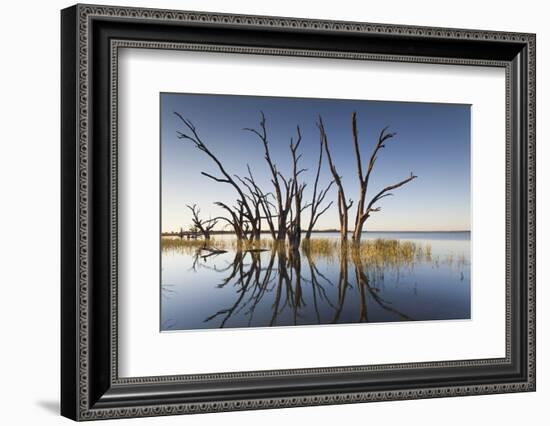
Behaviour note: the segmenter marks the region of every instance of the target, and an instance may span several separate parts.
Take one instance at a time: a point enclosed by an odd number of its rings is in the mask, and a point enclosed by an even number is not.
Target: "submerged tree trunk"
[[[320,136],[326,152],[331,172],[338,189],[338,209],[340,225],[340,238],[342,243],[347,242],[348,236],[348,213],[353,204],[351,199],[347,202],[343,185],[339,174],[332,160],[328,143],[328,138],[325,131],[322,119],[319,116],[318,127],[320,131]]]
[[[339,204],[340,228],[340,235],[342,243],[348,241],[348,212],[351,205],[347,205],[343,194],[339,194],[338,198]],[[351,204],[351,199],[350,202]]]

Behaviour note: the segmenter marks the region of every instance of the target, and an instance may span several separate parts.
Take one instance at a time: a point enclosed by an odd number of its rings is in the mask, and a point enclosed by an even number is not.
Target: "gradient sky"
[[[202,170],[220,177],[214,162],[187,140],[177,139],[176,130],[188,132],[173,111],[178,112],[193,122],[201,138],[223,163],[228,173],[246,175],[246,165],[250,164],[256,180],[267,192],[272,190],[269,169],[263,157],[263,146],[255,134],[244,131],[245,127],[259,128],[260,111],[264,111],[272,158],[283,175],[289,176],[291,168],[289,142],[296,134],[296,125],[300,125],[302,136],[300,166],[309,169],[301,178],[308,182],[303,201],[310,200],[319,152],[319,131],[316,124],[319,114],[323,117],[333,160],[342,178],[347,197],[357,200],[359,188],[351,127],[352,112],[356,110],[359,136],[365,168],[380,131],[385,126],[397,133],[380,152],[370,179],[368,199],[385,186],[395,183],[414,173],[419,178],[392,192],[395,196],[383,198],[378,204],[382,209],[367,220],[364,230],[379,231],[419,230],[430,231],[470,230],[470,105],[270,97],[160,93],[161,141],[161,198],[163,232],[188,229],[191,224],[191,215],[185,204],[198,204],[205,219],[223,214],[223,210],[213,204],[217,200],[233,205],[236,199],[236,192],[230,185],[216,182],[200,174]],[[337,192],[334,184],[326,200],[335,200],[334,204],[318,221],[316,229],[339,228],[336,200]],[[332,180],[325,155],[320,181],[323,186]],[[350,228],[355,218],[355,202],[350,212]],[[302,221],[307,224],[310,215],[305,211]]]

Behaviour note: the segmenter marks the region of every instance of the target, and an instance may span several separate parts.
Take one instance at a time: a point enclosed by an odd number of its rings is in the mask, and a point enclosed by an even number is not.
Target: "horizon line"
[[[377,232],[398,233],[440,233],[444,232],[451,233],[473,232],[469,229],[463,229],[461,230],[366,230],[361,233]],[[322,229],[318,230],[312,230],[313,233],[340,233],[340,230],[336,229]],[[212,234],[234,234],[234,231],[217,230],[209,232]],[[161,234],[164,235],[168,235],[179,234],[179,231],[162,231]],[[264,234],[270,234],[269,230],[263,230],[259,233]],[[353,233],[353,230],[348,230],[347,233]],[[306,233],[306,230],[302,230],[301,233]],[[183,232],[188,233],[191,231],[184,231]]]

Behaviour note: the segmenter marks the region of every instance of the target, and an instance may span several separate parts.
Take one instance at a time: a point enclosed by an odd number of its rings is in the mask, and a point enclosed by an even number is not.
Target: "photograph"
[[[471,276],[471,104],[283,97],[161,92],[160,96],[160,292],[160,332],[195,330],[408,322],[413,321],[471,320]]]
[[[546,75],[537,47],[549,40],[548,25],[534,7],[462,6],[448,14],[435,7],[373,5],[321,9],[303,5],[217,4],[202,10],[163,9],[163,4],[125,6],[86,4],[64,5],[54,25],[44,9],[33,22],[53,44],[33,43],[38,59],[61,57],[32,92],[46,91],[39,99],[58,100],[61,105],[36,116],[43,134],[60,134],[60,148],[30,156],[28,143],[6,144],[24,148],[23,164],[6,155],[16,175],[43,167],[55,172],[60,203],[36,186],[47,173],[22,192],[7,212],[27,218],[22,225],[5,219],[21,247],[29,245],[21,232],[36,222],[37,207],[55,205],[60,244],[57,262],[41,255],[30,269],[27,251],[9,249],[22,261],[10,283],[19,283],[27,270],[43,275],[53,264],[62,291],[49,291],[39,276],[34,309],[44,319],[43,307],[59,306],[61,313],[51,320],[59,338],[38,330],[37,339],[21,339],[21,332],[41,324],[10,327],[27,346],[15,354],[34,353],[42,341],[59,342],[46,361],[36,364],[51,377],[32,386],[40,409],[53,410],[56,395],[61,416],[77,421],[175,416],[200,414],[280,422],[273,409],[325,406],[329,425],[362,408],[344,405],[369,403],[369,419],[387,421],[389,411],[404,421],[423,417],[428,398],[434,420],[459,412],[456,424],[474,423],[479,410],[494,413],[499,423],[518,424],[546,398],[537,387],[541,371],[537,362],[537,313],[537,233],[537,187],[544,192],[544,176],[537,186],[536,145],[537,75]],[[14,142],[29,125],[28,101],[16,83],[14,87]],[[15,300],[25,285],[7,285],[15,290],[8,318],[26,320]],[[16,403],[14,415],[31,412]],[[8,388],[29,383],[19,377]],[[42,397],[42,384],[55,393]],[[18,53],[16,64],[32,57]]]

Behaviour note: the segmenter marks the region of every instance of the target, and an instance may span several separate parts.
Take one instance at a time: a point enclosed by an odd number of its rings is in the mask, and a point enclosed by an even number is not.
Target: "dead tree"
[[[249,200],[253,208],[257,224],[255,231],[254,239],[259,240],[260,238],[262,221],[265,220],[267,222],[272,238],[276,240],[275,226],[273,222],[274,215],[271,210],[273,204],[268,198],[273,195],[270,193],[264,193],[254,179],[250,166],[247,163],[248,176],[242,178],[236,175],[235,176],[248,191],[245,195]]]
[[[259,195],[250,185],[247,181],[235,174],[235,178],[239,180],[248,191],[245,195],[249,201],[254,215],[254,220],[257,225],[253,228],[253,232],[250,236],[250,240],[259,240],[261,235],[262,214],[261,209],[261,200]]]
[[[249,131],[257,135],[263,146],[264,150],[264,158],[269,167],[271,174],[271,179],[274,189],[276,205],[277,219],[277,225],[276,240],[281,241],[285,241],[287,233],[288,217],[290,212],[292,199],[291,194],[291,188],[292,182],[284,177],[277,168],[271,157],[269,146],[269,142],[267,136],[265,115],[261,112],[260,129],[246,128],[244,130]]]
[[[250,185],[250,192],[254,194],[258,199],[263,211],[264,215],[261,219],[265,219],[266,222],[273,240],[277,240],[277,235],[274,221],[273,219],[278,216],[272,212],[272,208],[275,208],[275,206],[270,200],[270,198],[275,198],[271,192],[265,193],[263,191],[255,181],[253,175],[249,166],[247,164],[248,172],[248,176],[243,179]]]
[[[321,136],[319,147],[319,157],[313,190],[312,199],[310,205],[310,219],[305,236],[305,240],[310,240],[313,229],[316,224],[319,217],[325,213],[332,205],[333,201],[327,204],[320,212],[319,209],[331,187],[335,180],[333,180],[323,189],[319,190],[318,186],[319,184],[320,173],[322,165],[323,155],[323,139]]]
[[[184,140],[189,140],[194,144],[196,148],[203,152],[214,161],[223,177],[217,177],[203,171],[201,174],[217,182],[229,184],[235,189],[239,196],[238,203],[242,204],[244,217],[247,219],[247,223],[251,229],[252,235],[259,235],[257,229],[260,225],[256,217],[254,209],[251,207],[245,194],[237,183],[225,169],[219,159],[209,149],[201,139],[195,127],[191,121],[185,118],[177,112],[173,112],[184,124],[190,132],[189,134],[178,131],[177,134],[178,138]]]
[[[203,236],[206,241],[210,239],[211,232],[217,223],[216,219],[205,220],[200,218],[200,210],[195,203],[193,206],[187,205],[187,207],[192,211],[192,220],[193,224],[200,232]]]
[[[363,170],[356,119],[355,111],[352,115],[352,126],[353,140],[356,159],[359,183],[359,195],[356,214],[354,230],[352,240],[355,244],[360,242],[364,224],[373,212],[378,212],[381,208],[375,205],[382,198],[393,195],[390,191],[398,188],[418,178],[411,172],[409,177],[397,183],[384,188],[379,192],[367,203],[366,196],[370,177],[376,161],[379,151],[386,146],[385,143],[396,135],[396,133],[387,132],[387,127],[381,131],[376,145],[371,155],[366,171]]]
[[[303,210],[310,205],[302,206],[303,194],[307,183],[299,183],[299,175],[307,170],[305,169],[299,169],[298,164],[302,155],[297,153],[302,139],[300,129],[301,128],[297,127],[297,139],[295,143],[291,137],[290,148],[292,159],[292,179],[290,197],[294,202],[293,210],[291,209],[291,219],[288,228],[288,236],[290,248],[293,250],[297,250],[300,246],[302,229],[301,228],[301,215]]]
[[[242,206],[239,208],[233,208],[221,202],[215,202],[214,204],[220,207],[229,213],[229,218],[224,216],[219,216],[214,219],[222,220],[226,222],[232,227],[234,231],[238,241],[240,241],[246,238],[246,235],[244,229],[244,220],[245,222]]]
[[[326,153],[332,175],[338,189],[338,194],[337,198],[338,204],[338,209],[340,225],[340,232],[341,242],[346,242],[348,238],[347,234],[348,232],[348,213],[353,204],[353,200],[346,201],[346,197],[341,178],[332,160],[328,143],[328,138],[325,131],[322,119],[323,118],[319,117],[318,126],[320,133],[320,137]]]

